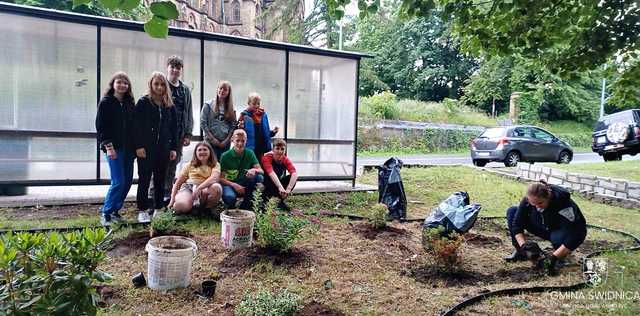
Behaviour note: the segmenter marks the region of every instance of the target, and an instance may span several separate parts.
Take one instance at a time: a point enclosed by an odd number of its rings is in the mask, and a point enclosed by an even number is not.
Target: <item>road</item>
[[[398,156],[405,164],[435,164],[439,165],[458,164],[472,164],[469,154],[452,154],[448,155],[432,154],[427,154],[423,155],[414,155]],[[571,163],[586,163],[603,162],[602,157],[595,153],[575,153]],[[361,166],[382,165],[389,157],[358,157],[358,165]],[[625,155],[622,160],[640,160],[640,155],[633,156]],[[490,167],[504,166],[504,164],[495,162],[486,165]]]

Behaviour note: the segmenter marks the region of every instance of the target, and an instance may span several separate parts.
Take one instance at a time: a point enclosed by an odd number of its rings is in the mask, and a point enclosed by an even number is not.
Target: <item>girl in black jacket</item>
[[[163,208],[164,181],[169,161],[176,159],[177,140],[177,126],[176,111],[173,105],[166,77],[161,72],[154,72],[149,81],[147,94],[139,99],[136,105],[135,119],[136,127],[134,136],[137,156],[139,181],[137,193],[138,221],[143,222],[148,222],[155,209]],[[153,175],[154,193],[153,206],[149,202],[147,196],[152,175]]]
[[[100,148],[105,152],[110,171],[111,183],[101,210],[101,225],[108,225],[113,221],[122,221],[119,211],[123,206],[126,197],[131,187],[133,174],[133,164],[135,157],[135,146],[132,140],[134,121],[134,98],[132,92],[130,80],[125,72],[116,72],[109,82],[108,87],[98,105],[96,120],[95,124]]]

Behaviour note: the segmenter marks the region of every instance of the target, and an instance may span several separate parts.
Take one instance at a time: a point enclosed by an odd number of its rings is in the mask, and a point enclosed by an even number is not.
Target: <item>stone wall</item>
[[[525,163],[519,163],[516,169],[517,176],[532,180],[538,180],[543,179],[552,184],[556,184],[580,193],[587,198],[614,205],[630,208],[640,208],[640,183],[624,180],[569,172],[540,165],[536,165]]]

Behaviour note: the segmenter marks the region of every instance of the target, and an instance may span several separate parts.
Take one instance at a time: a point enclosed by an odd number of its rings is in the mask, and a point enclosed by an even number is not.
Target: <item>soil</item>
[[[334,309],[330,307],[315,301],[305,304],[301,310],[297,312],[296,316],[347,316],[343,312]]]
[[[303,296],[306,303],[297,315],[337,315],[374,314],[433,315],[469,297],[483,292],[514,287],[563,285],[575,283],[583,280],[577,258],[596,249],[623,246],[630,243],[587,239],[575,255],[572,263],[562,269],[559,277],[544,276],[528,262],[506,263],[501,258],[513,250],[503,220],[479,220],[473,229],[465,235],[465,242],[459,251],[460,264],[444,271],[435,267],[433,260],[422,248],[421,241],[422,234],[421,223],[389,223],[385,229],[375,230],[365,221],[322,220],[317,232],[297,242],[289,253],[272,253],[256,247],[229,252],[221,245],[219,227],[214,232],[191,234],[173,231],[172,235],[185,235],[195,241],[198,247],[197,256],[193,263],[190,288],[171,291],[165,294],[145,288],[134,288],[130,277],[141,271],[147,274],[147,255],[144,249],[150,238],[147,230],[130,233],[126,238],[116,241],[108,254],[110,259],[100,268],[114,276],[114,280],[109,286],[98,288],[105,314],[162,315],[233,315],[245,292],[251,292],[264,288],[272,290],[287,288]],[[214,277],[218,280],[215,298],[205,299],[196,294],[202,281]],[[98,211],[99,205],[95,209],[71,211],[67,214]],[[544,248],[549,246],[548,242],[533,238]]]
[[[377,238],[388,239],[392,239],[398,236],[407,234],[406,229],[401,228],[397,228],[390,226],[386,226],[382,228],[374,228],[371,224],[362,222],[356,223],[349,222],[349,224],[357,234],[367,239],[373,240]]]

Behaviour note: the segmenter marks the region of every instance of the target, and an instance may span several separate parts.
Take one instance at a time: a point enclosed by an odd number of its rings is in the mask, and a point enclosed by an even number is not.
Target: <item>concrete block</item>
[[[627,182],[625,181],[612,181],[612,184],[615,185],[615,189],[618,191],[626,191],[627,189]]]
[[[526,171],[530,170],[530,164],[524,163],[520,163],[517,165],[517,169],[519,170]]]
[[[625,198],[625,200],[628,196],[627,193],[623,192],[616,192],[615,195],[616,197]]]
[[[628,182],[628,184],[627,186],[629,190],[640,190],[640,183],[636,182]]]
[[[592,186],[596,185],[596,178],[591,176],[585,176],[581,175],[579,178],[580,183]]]
[[[582,188],[581,184],[572,182],[570,182],[568,183],[570,187],[574,190],[581,190]]]
[[[603,187],[596,186],[595,188],[594,186],[594,192],[601,194],[604,194],[605,190]]]
[[[548,175],[551,174],[551,168],[549,167],[541,167],[541,172]]]
[[[551,176],[551,177],[548,178],[547,181],[549,184],[560,185],[562,185],[564,181],[563,180],[563,179]]]
[[[605,189],[604,194],[607,195],[611,196],[615,196],[616,192],[616,191]]]
[[[568,173],[567,172],[556,169],[551,169],[551,175],[558,178],[566,179]]]
[[[602,187],[609,190],[617,190],[617,186],[616,184],[606,180],[598,179],[597,181],[597,185],[600,187]]]
[[[575,174],[570,173],[570,174],[567,175],[567,180],[570,182],[576,183],[580,183],[580,178]]]
[[[586,184],[582,184],[582,190],[589,192],[593,192],[594,190],[594,186]]]
[[[628,197],[636,199],[639,199],[640,197],[640,189],[630,189],[626,192],[628,193]]]

